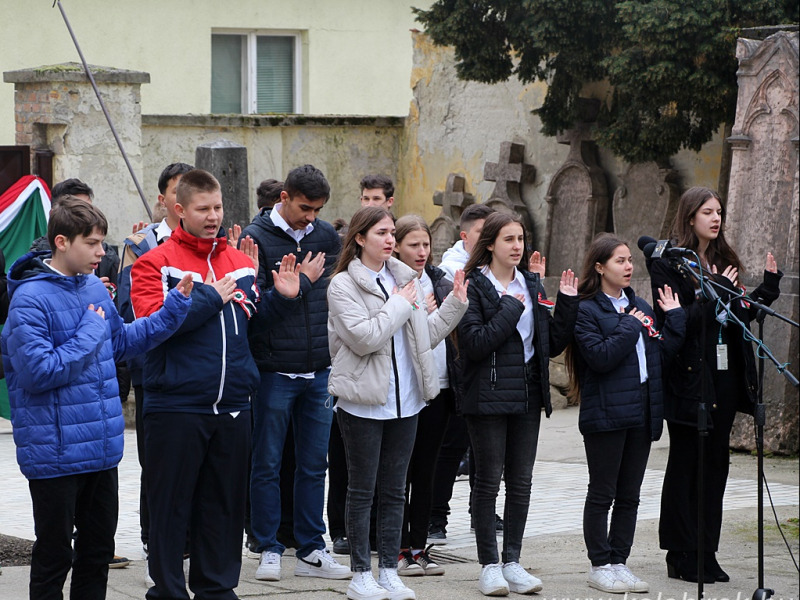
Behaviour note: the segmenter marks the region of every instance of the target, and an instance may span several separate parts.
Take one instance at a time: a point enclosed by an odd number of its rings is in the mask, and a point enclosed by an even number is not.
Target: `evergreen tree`
[[[540,80],[548,83],[548,91],[542,106],[534,110],[543,123],[542,133],[551,136],[572,126],[581,117],[579,96],[587,83],[607,81],[611,86],[610,96],[604,100],[596,125],[596,141],[630,162],[642,162],[671,156],[683,147],[697,151],[723,123],[733,122],[737,92],[735,43],[742,27],[798,22],[798,0],[438,0],[427,10],[413,9],[436,45],[449,45],[455,48],[457,74],[463,79],[495,84],[515,75],[524,83]]]

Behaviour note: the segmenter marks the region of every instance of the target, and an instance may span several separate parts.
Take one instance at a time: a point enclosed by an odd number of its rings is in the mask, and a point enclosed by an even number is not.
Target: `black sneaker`
[[[109,569],[124,568],[130,565],[130,561],[128,558],[116,555],[115,554],[113,558],[109,565]]]
[[[503,520],[500,516],[496,514],[495,516],[496,530],[498,532],[502,532],[504,529],[504,525]]]
[[[446,534],[446,528],[442,526],[433,524],[429,526],[427,538],[429,544],[438,545],[445,544],[447,539]]]
[[[332,550],[333,554],[344,555],[350,555],[350,546],[349,541],[346,537],[338,536],[333,539]]]

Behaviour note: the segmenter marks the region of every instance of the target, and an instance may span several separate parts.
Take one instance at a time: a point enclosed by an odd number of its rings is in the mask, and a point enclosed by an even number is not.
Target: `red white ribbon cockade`
[[[255,314],[256,310],[256,306],[247,296],[243,290],[237,288],[234,291],[233,296],[233,300],[241,306],[247,316],[248,320]]]
[[[542,296],[541,292],[539,292],[538,295],[538,304],[545,307],[549,310],[552,310],[556,304],[552,301],[547,299]]]
[[[647,331],[649,337],[660,339],[663,335],[655,329],[653,319],[649,316],[646,315],[642,320],[642,325]]]

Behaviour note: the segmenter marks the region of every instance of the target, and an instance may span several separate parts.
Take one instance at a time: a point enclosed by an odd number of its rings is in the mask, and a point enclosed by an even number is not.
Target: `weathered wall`
[[[260,181],[269,178],[283,179],[292,168],[309,162],[324,172],[331,186],[331,198],[323,210],[322,218],[329,221],[339,217],[348,219],[359,207],[359,181],[365,174],[379,172],[396,178],[398,157],[403,129],[403,118],[345,117],[289,117],[285,118],[201,116],[151,116],[143,116],[142,140],[144,163],[144,189],[155,199],[158,193],[157,180],[162,169],[169,163],[179,161],[193,164],[196,146],[220,139],[226,139],[247,147],[252,215],[256,212],[256,189]]]
[[[445,188],[447,175],[452,172],[464,174],[467,192],[475,194],[477,203],[485,201],[491,194],[494,184],[483,180],[484,163],[497,160],[501,142],[510,141],[525,144],[525,162],[536,166],[535,182],[522,186],[522,195],[534,222],[536,240],[543,240],[547,213],[546,193],[551,179],[568,155],[568,147],[540,134],[541,122],[531,111],[542,103],[547,88],[541,83],[523,85],[516,79],[493,85],[459,80],[455,74],[453,49],[434,46],[424,33],[412,32],[414,56],[411,84],[414,94],[406,124],[398,181],[398,212],[417,212],[432,221],[440,210],[432,204],[433,192]],[[721,132],[699,152],[682,152],[671,159],[671,164],[678,172],[684,187],[702,185],[717,188],[724,139]],[[620,183],[619,177],[629,165],[601,147],[598,159],[607,176],[609,200]]]

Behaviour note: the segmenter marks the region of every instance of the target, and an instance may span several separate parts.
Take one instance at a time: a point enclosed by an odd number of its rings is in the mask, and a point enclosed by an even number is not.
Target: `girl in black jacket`
[[[666,323],[660,334],[655,328],[653,310],[644,299],[636,296],[630,286],[633,267],[631,252],[627,244],[611,234],[603,233],[595,238],[586,256],[579,289],[580,301],[575,329],[575,340],[566,353],[572,397],[580,397],[579,429],[583,435],[589,473],[589,482],[583,517],[584,539],[592,565],[587,582],[590,587],[611,593],[648,592],[649,586],[630,571],[626,564],[633,542],[641,487],[652,441],[659,440],[662,430],[661,354],[673,354],[684,340],[685,316],[676,297],[668,286],[658,290],[658,304],[666,314]],[[614,507],[609,530],[608,515],[612,503]]]
[[[549,417],[551,410],[549,392],[549,358],[561,353],[571,339],[577,307],[577,280],[571,270],[562,273],[555,316],[549,314],[554,304],[547,300],[541,282],[545,267],[545,260],[536,251],[529,263],[523,226],[520,218],[504,213],[494,213],[487,217],[479,239],[466,266],[469,306],[458,328],[459,349],[462,365],[460,410],[465,416],[472,444],[476,470],[472,499],[472,508],[479,562],[483,566],[479,583],[482,594],[532,593],[541,589],[541,581],[527,572],[519,563],[521,546],[530,500],[532,470],[535,458],[542,407]],[[502,564],[498,557],[495,520],[496,501],[503,472],[506,489]]]
[[[721,527],[723,497],[728,474],[730,434],[736,411],[752,413],[757,391],[757,379],[752,345],[746,341],[736,324],[721,325],[716,319],[717,308],[715,302],[697,302],[697,284],[693,277],[678,270],[670,260],[661,257],[649,265],[653,290],[668,285],[677,292],[687,317],[686,340],[665,372],[665,416],[669,428],[670,448],[663,487],[659,534],[661,548],[667,549],[668,576],[697,581],[697,412],[704,385],[709,418],[709,430],[705,445],[705,483],[704,582],[729,581],[716,559]],[[723,302],[742,291],[738,289],[738,274],[743,269],[738,257],[724,238],[724,208],[718,194],[708,188],[694,187],[682,194],[670,235],[677,246],[691,249],[697,253],[704,271],[716,282],[728,288],[728,293],[718,290]],[[764,282],[750,294],[768,305],[779,296],[779,281],[781,276],[772,253],[767,253]],[[725,306],[747,325],[755,313],[743,300],[733,300]],[[727,364],[717,361],[718,346],[727,350]],[[656,309],[657,326],[661,327],[666,319],[662,310]],[[702,312],[706,313],[706,339],[702,337]]]

